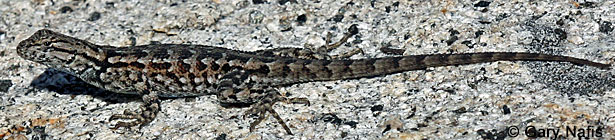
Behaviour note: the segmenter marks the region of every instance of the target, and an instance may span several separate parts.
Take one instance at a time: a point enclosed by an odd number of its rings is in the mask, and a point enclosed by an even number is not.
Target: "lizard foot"
[[[325,42],[326,42],[325,46],[323,46],[319,48],[317,48],[317,52],[330,52],[335,49],[339,47],[343,44],[347,42],[348,39],[354,35],[358,34],[359,30],[358,32],[357,24],[352,24],[347,30],[347,31],[342,38],[338,41],[334,43],[331,43],[332,36],[330,32],[327,34]],[[334,59],[345,59],[359,53],[363,53],[363,52],[360,48],[356,48],[351,51],[336,55],[330,57]]]
[[[352,26],[347,29],[347,33],[345,33],[343,37],[338,41],[334,43],[331,43],[332,35],[330,32],[328,33],[327,34],[325,42],[326,42],[326,45],[320,48],[318,48],[318,51],[327,52],[329,52],[337,48],[343,44],[347,42],[348,39],[354,35],[358,34],[359,30],[358,32],[357,24],[353,24]]]
[[[117,129],[121,127],[125,127],[128,128],[130,127],[139,125],[141,127],[149,123],[154,120],[157,114],[160,110],[160,105],[159,107],[160,102],[156,94],[147,94],[142,97],[144,102],[144,105],[139,108],[140,112],[140,113],[126,109],[123,114],[116,114],[112,115],[109,119],[109,121],[120,119],[135,119],[134,121],[124,122],[120,121],[112,128],[110,129]]]
[[[109,121],[120,119],[136,119],[135,121],[127,122],[123,122],[121,121],[116,124],[115,127],[111,128],[112,129],[117,129],[121,127],[130,127],[135,126],[141,124],[145,121],[145,117],[144,117],[138,113],[137,113],[134,111],[133,111],[126,109],[123,114],[113,114],[109,119]]]
[[[250,124],[250,132],[252,132],[256,126],[266,119],[267,112],[269,112],[285,130],[288,134],[292,135],[292,133],[290,129],[279,115],[272,107],[276,102],[282,101],[288,103],[299,104],[303,104],[310,105],[309,100],[306,99],[308,98],[285,98],[278,94],[270,94],[270,96],[267,96],[263,98],[260,102],[253,104],[251,108],[245,112],[244,117],[245,119],[245,116],[257,115],[258,117],[255,121]]]

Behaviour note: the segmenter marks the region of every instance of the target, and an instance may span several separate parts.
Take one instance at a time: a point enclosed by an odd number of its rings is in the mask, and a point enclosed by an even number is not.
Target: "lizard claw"
[[[121,121],[119,122],[113,127],[110,129],[117,129],[121,127],[125,127],[127,128],[141,124],[143,124],[146,119],[141,115],[135,112],[136,111],[131,111],[127,109],[126,109],[123,114],[114,114],[109,118],[109,122],[110,121],[121,119],[136,119],[136,120],[128,122],[123,122]]]
[[[256,126],[266,119],[267,112],[269,112],[277,121],[284,129],[288,134],[292,135],[292,133],[290,129],[279,115],[272,107],[276,102],[281,101],[289,102],[294,103],[298,103],[309,104],[309,100],[308,102],[306,98],[297,98],[287,99],[277,94],[272,94],[274,95],[269,94],[271,95],[264,98],[260,102],[253,104],[251,108],[244,113],[244,118],[246,117],[245,116],[258,114],[258,118],[253,122],[250,125],[250,132],[252,132]]]
[[[125,127],[127,128],[139,125],[141,127],[142,127],[147,124],[154,120],[157,114],[160,110],[160,105],[159,107],[160,102],[156,94],[147,95],[147,94],[142,97],[145,104],[140,107],[140,113],[126,109],[123,114],[116,114],[112,115],[109,119],[109,121],[111,121],[119,119],[135,119],[134,121],[124,122],[120,121],[113,127],[110,129],[117,129],[121,127]]]
[[[290,129],[276,111],[272,109],[272,107],[273,103],[271,104],[257,104],[251,108],[246,113],[250,114],[254,114],[258,113],[258,117],[255,121],[250,124],[250,132],[253,132],[254,128],[264,120],[266,119],[267,112],[269,112],[278,122],[284,129],[288,134],[292,135],[292,133]]]

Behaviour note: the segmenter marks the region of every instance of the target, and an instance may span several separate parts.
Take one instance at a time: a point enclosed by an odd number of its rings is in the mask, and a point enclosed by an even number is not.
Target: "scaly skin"
[[[250,131],[263,120],[266,112],[271,113],[290,135],[290,130],[279,116],[270,106],[280,101],[309,104],[306,98],[286,98],[279,94],[275,88],[305,82],[339,80],[381,76],[391,74],[434,67],[471,64],[499,61],[557,61],[590,66],[609,70],[610,65],[572,57],[534,53],[514,52],[497,52],[417,55],[353,60],[337,58],[305,49],[291,48],[283,48],[248,52],[202,45],[162,44],[125,47],[102,46],[44,29],[38,31],[29,38],[19,43],[17,51],[21,57],[71,74],[94,86],[117,93],[142,95],[145,105],[139,108],[142,113],[136,113],[128,110],[123,114],[118,114],[111,116],[110,120],[121,119],[138,119],[132,122],[118,122],[115,128],[147,124],[153,120],[160,108],[158,97],[180,97],[210,95],[216,95],[220,103],[241,104],[251,104],[252,108],[245,113],[259,115],[258,119],[250,125]],[[344,38],[336,44],[327,46],[329,51],[340,45],[357,32],[356,26],[352,26]]]

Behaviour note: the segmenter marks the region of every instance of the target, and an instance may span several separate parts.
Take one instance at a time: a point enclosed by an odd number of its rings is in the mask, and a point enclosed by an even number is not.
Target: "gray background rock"
[[[141,103],[139,97],[113,94],[87,85],[75,78],[21,58],[14,51],[18,43],[40,29],[46,28],[98,44],[127,47],[155,43],[176,43],[209,45],[248,51],[281,47],[316,47],[324,45],[326,34],[330,31],[337,41],[351,24],[358,24],[360,32],[332,54],[337,54],[359,48],[365,52],[351,58],[369,58],[390,56],[378,51],[382,46],[405,50],[404,55],[436,53],[452,53],[498,51],[538,52],[578,57],[604,63],[613,63],[615,56],[613,32],[615,17],[615,1],[470,1],[466,0],[452,1],[347,1],[247,0],[224,1],[220,0],[187,2],[173,1],[130,1],[108,0],[103,1],[39,0],[28,1],[0,0],[0,87],[0,135],[4,138],[14,137],[64,139],[219,139],[279,139],[351,139],[428,138],[454,139],[501,138],[526,138],[524,130],[530,126],[560,130],[559,136],[565,136],[566,126],[596,130],[602,126],[602,137],[614,138],[615,129],[615,87],[613,70],[601,70],[591,67],[552,62],[499,62],[462,66],[442,67],[366,79],[307,83],[281,88],[281,92],[291,97],[306,97],[312,102],[312,106],[279,104],[274,107],[296,135],[287,135],[272,117],[258,125],[255,132],[248,132],[249,125],[255,118],[241,119],[246,108],[223,108],[216,101],[215,96],[162,100],[162,110],[151,124],[140,128],[114,130],[108,129],[115,123],[107,120],[112,114],[121,113],[125,109],[136,109]],[[518,127],[521,131],[518,137],[505,136],[511,127]]]

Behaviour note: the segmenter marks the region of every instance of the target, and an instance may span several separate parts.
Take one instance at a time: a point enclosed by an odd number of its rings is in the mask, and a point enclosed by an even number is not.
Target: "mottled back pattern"
[[[221,103],[232,103],[255,104],[248,113],[263,117],[265,112],[273,113],[289,134],[291,132],[271,108],[274,103],[280,101],[285,101],[301,103],[308,103],[306,99],[300,98],[288,99],[280,95],[275,88],[304,82],[338,80],[380,76],[390,74],[433,67],[470,64],[498,61],[559,61],[608,69],[610,65],[571,57],[534,53],[512,52],[498,52],[418,55],[351,60],[342,58],[334,58],[324,54],[316,53],[304,49],[286,48],[248,52],[203,45],[163,44],[124,47],[102,46],[44,29],[38,31],[29,38],[19,43],[17,50],[18,54],[22,57],[74,75],[88,83],[100,88],[119,93],[143,95],[143,99],[146,104],[142,109],[147,115],[141,115],[133,113],[112,116],[112,119],[138,119],[138,123],[118,123],[118,126],[129,126],[150,122],[159,108],[157,97],[181,97],[214,94]],[[357,32],[348,30],[353,34],[348,34],[344,37],[343,41]],[[264,118],[260,118],[251,125],[251,129]]]

